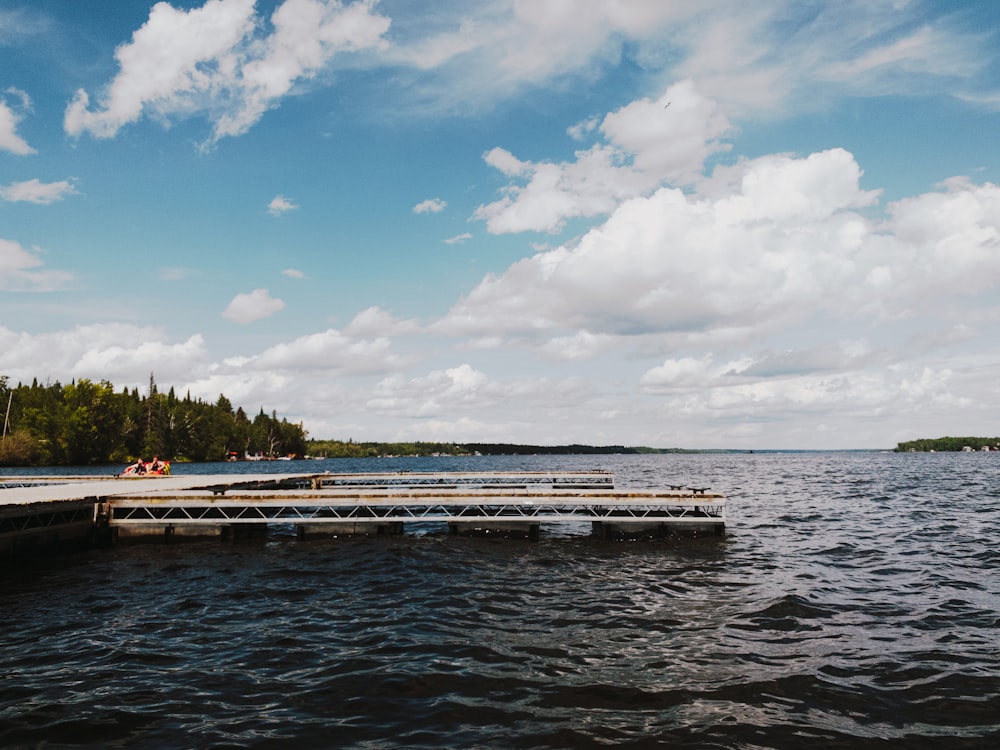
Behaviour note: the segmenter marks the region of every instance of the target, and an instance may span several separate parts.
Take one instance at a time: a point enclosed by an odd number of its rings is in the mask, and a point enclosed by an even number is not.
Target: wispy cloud
[[[42,183],[38,178],[27,181],[14,183],[0,188],[0,199],[10,202],[26,202],[46,205],[60,200],[67,195],[75,194],[77,192],[73,181],[66,180],[50,183]]]
[[[467,240],[472,238],[474,236],[470,233],[463,233],[444,240],[445,243],[451,245],[464,243]]]
[[[422,201],[413,207],[413,212],[417,214],[430,213],[439,213],[445,209],[447,205],[447,202],[439,198],[433,198]]]
[[[298,279],[302,279],[306,278],[306,274],[298,269],[292,268],[287,268],[282,271],[282,274],[288,277]]]
[[[31,110],[31,101],[26,93],[14,88],[9,88],[4,92],[5,96],[0,97],[0,150],[8,151],[17,155],[27,155],[37,153],[22,137],[17,134],[17,126],[23,118],[24,113]],[[6,101],[11,98],[18,99],[17,103],[13,106]]]
[[[175,282],[183,280],[192,274],[191,269],[174,266],[164,266],[157,269],[157,276],[161,281],[170,282]]]
[[[38,250],[29,251],[16,242],[0,238],[0,291],[23,291],[46,292],[61,289],[73,278],[68,272],[46,270],[42,269],[43,263]]]

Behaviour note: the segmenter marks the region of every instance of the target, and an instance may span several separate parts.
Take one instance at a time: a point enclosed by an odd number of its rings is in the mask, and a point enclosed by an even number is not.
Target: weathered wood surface
[[[168,490],[175,491],[190,490],[215,486],[261,482],[288,481],[301,478],[307,482],[314,474],[272,474],[246,475],[226,474],[222,475],[182,475],[143,477],[72,477],[0,476],[0,506],[115,497],[119,495]]]

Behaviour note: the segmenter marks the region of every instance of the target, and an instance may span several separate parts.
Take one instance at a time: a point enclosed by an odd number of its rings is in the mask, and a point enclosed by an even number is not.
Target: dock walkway
[[[662,490],[615,489],[613,474],[606,472],[537,472],[431,473],[403,472],[378,474],[336,474],[192,475],[140,478],[0,477],[0,554],[22,545],[104,530],[113,538],[202,536],[211,535],[231,538],[275,524],[295,524],[300,536],[316,533],[363,534],[403,533],[406,523],[444,522],[452,533],[480,530],[521,531],[536,539],[540,524],[591,521],[593,532],[606,537],[618,533],[655,532],[681,527],[724,534],[727,498],[706,488],[675,486]]]

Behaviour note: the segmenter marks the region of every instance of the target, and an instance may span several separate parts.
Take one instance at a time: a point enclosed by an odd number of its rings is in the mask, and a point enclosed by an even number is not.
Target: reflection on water
[[[993,748],[1000,739],[1000,494],[1000,455],[795,454],[454,458],[174,466],[174,472],[612,469],[619,485],[654,487],[674,483],[709,486],[730,496],[728,536],[615,543],[543,527],[542,541],[458,538],[436,533],[383,538],[297,540],[288,532],[249,542],[122,547],[0,573],[0,745],[7,747],[65,746],[176,747],[647,747],[796,748],[807,747]]]

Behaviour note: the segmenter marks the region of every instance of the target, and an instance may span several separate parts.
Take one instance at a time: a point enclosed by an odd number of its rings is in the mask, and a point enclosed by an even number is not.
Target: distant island
[[[995,451],[1000,450],[1000,437],[942,437],[934,439],[920,439],[898,443],[895,452],[952,452]]]

